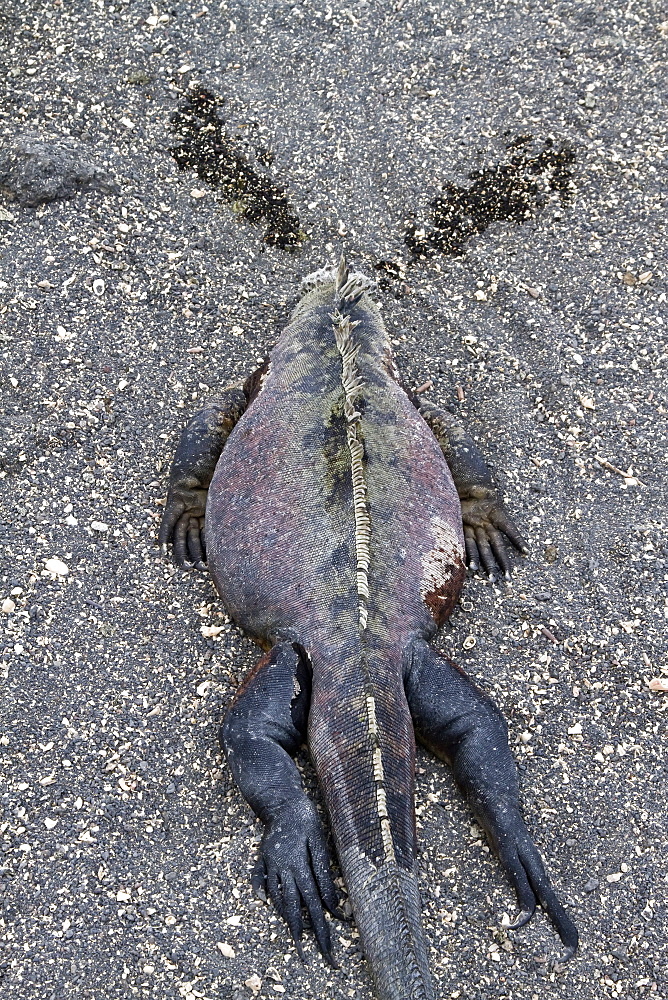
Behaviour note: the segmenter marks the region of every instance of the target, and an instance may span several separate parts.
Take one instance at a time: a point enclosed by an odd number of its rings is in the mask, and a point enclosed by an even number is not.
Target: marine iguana
[[[349,273],[343,258],[338,268],[324,269],[305,279],[305,292],[265,365],[239,386],[228,388],[198,413],[183,432],[173,464],[159,539],[164,551],[171,540],[178,565],[209,570],[230,616],[267,651],[242,684],[224,718],[219,738],[240,791],[265,826],[252,884],[272,899],[300,950],[305,907],[324,958],[333,962],[329,927],[323,911],[339,914],[325,838],[314,804],[306,797],[293,756],[307,742],[324,796],[344,879],[379,1000],[432,1000],[434,993],[420,917],[414,810],[415,737],[449,764],[477,819],[486,832],[517,895],[520,913],[511,928],[527,923],[539,902],[551,919],[565,947],[560,962],[575,954],[579,934],[555,893],[521,815],[515,766],[500,711],[455,665],[428,645],[455,605],[468,566],[510,575],[507,545],[527,551],[476,446],[449,413],[408,393],[401,385],[381,316],[362,275]]]

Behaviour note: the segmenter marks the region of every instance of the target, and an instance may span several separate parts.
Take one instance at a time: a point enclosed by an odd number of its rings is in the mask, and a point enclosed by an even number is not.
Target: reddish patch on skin
[[[265,653],[255,665],[248,672],[237,689],[232,702],[230,703],[230,707],[238,701],[241,696],[251,685],[255,679],[272,660],[272,652],[270,646],[269,651]]]
[[[249,405],[255,400],[263,387],[270,365],[270,358],[266,357],[261,366],[248,376],[244,382],[243,389]]]
[[[465,565],[458,561],[453,567],[452,574],[449,580],[429,591],[424,594],[424,601],[436,623],[438,627],[442,626],[449,616],[458,598],[465,575]]]

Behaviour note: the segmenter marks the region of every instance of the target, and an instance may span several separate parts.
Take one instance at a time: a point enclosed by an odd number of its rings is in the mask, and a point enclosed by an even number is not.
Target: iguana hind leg
[[[510,578],[510,564],[506,550],[506,538],[522,553],[528,552],[527,545],[507,513],[484,459],[471,438],[451,414],[426,400],[416,400],[416,406],[439,443],[451,472],[461,502],[467,560],[471,570],[477,570],[480,563],[491,577],[499,568],[506,579]]]
[[[301,956],[302,904],[307,908],[320,951],[327,961],[333,964],[329,929],[323,913],[323,906],[332,913],[338,913],[337,893],[332,880],[325,837],[315,807],[304,792],[298,770],[292,758],[305,739],[310,699],[310,673],[303,656],[289,642],[281,642],[264,656],[243,684],[228,711],[220,731],[220,741],[235,779],[244,797],[265,826],[258,863],[253,876],[253,888],[266,891],[287,923]]]
[[[522,927],[532,917],[538,900],[549,916],[566,948],[559,961],[566,961],[574,955],[578,945],[578,932],[554,892],[538,852],[526,828],[521,812],[516,768],[508,745],[506,724],[494,703],[478,689],[456,665],[433,651],[424,640],[414,640],[407,652],[405,687],[417,738],[436,754],[450,763],[457,782],[466,796],[474,814],[486,832],[517,894],[520,912],[512,928]]]
[[[205,571],[204,520],[208,488],[227,438],[247,406],[247,396],[240,385],[225,390],[195,415],[182,433],[170,471],[168,495],[159,533],[159,543],[165,553],[169,542],[173,542],[174,558],[181,568],[188,569],[193,566]]]

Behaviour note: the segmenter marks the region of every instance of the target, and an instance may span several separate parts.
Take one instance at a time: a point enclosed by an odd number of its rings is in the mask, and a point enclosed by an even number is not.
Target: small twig
[[[538,627],[542,634],[552,642],[556,644],[560,642],[550,629],[543,625]]]
[[[82,597],[83,602],[88,605],[100,611],[105,612],[106,610],[103,605],[99,603],[89,599],[85,597]]]
[[[415,394],[418,395],[430,390],[434,388],[433,381],[429,379],[420,386],[414,390]]]
[[[465,394],[463,389],[460,385],[456,385],[455,388],[458,401],[463,402],[465,399]]]
[[[599,455],[595,456],[597,462],[604,468],[620,476],[626,480],[631,479],[641,485],[645,486],[646,484],[642,481],[630,471],[625,471],[615,466]]]

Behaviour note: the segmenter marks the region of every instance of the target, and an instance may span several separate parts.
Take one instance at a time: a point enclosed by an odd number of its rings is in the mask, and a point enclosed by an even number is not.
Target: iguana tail
[[[387,657],[358,649],[341,652],[335,661],[320,660],[315,671],[309,722],[309,744],[326,801],[341,868],[379,1000],[434,1000],[420,915],[420,901],[415,864],[414,781],[415,746],[413,728],[399,672],[393,668]]]

